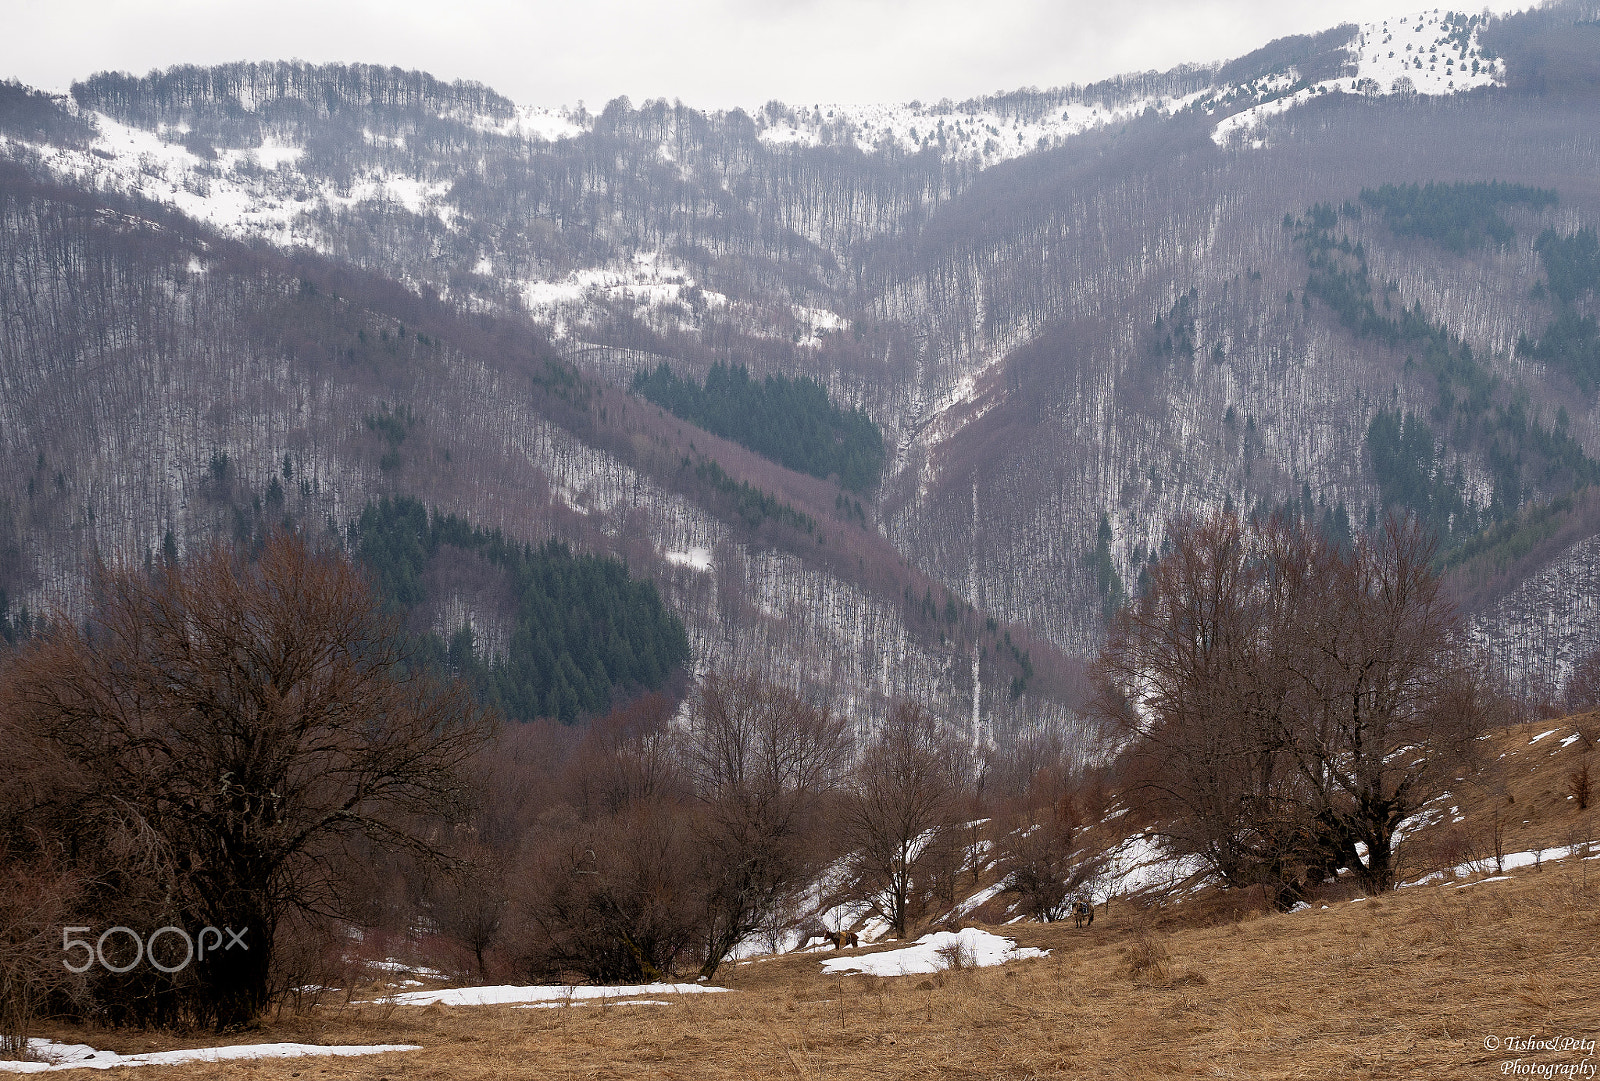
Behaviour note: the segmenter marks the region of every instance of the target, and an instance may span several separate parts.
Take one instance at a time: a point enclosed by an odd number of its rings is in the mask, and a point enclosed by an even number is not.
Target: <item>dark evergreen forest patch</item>
[[[1549,296],[1555,307],[1555,317],[1536,342],[1522,335],[1517,344],[1518,353],[1541,361],[1572,378],[1582,392],[1592,395],[1600,384],[1600,331],[1594,315],[1581,313],[1578,306],[1579,300],[1600,288],[1600,241],[1594,228],[1583,228],[1566,238],[1547,228],[1534,243],[1546,272],[1546,280],[1535,287],[1535,298]]]
[[[1421,236],[1457,254],[1482,247],[1490,241],[1503,247],[1514,235],[1513,227],[1499,214],[1501,206],[1524,205],[1536,210],[1556,205],[1560,197],[1552,190],[1496,181],[1451,184],[1436,183],[1399,185],[1386,184],[1377,189],[1363,189],[1359,196],[1361,203],[1381,212],[1385,223],[1396,236]]]
[[[664,606],[653,583],[630,578],[626,565],[614,558],[575,554],[556,540],[535,547],[474,526],[453,515],[430,514],[418,500],[405,497],[368,504],[351,531],[355,553],[370,568],[387,603],[407,612],[443,599],[428,596],[424,575],[431,561],[462,559],[474,553],[502,572],[511,594],[506,606],[515,612],[515,625],[504,657],[485,658],[468,626],[455,631],[448,642],[430,631],[419,634],[419,651],[427,661],[441,664],[465,677],[482,699],[513,719],[556,718],[567,724],[609,707],[616,696],[661,687],[690,659],[683,623]]]
[[[664,363],[651,372],[641,371],[633,379],[633,392],[712,433],[734,441],[786,467],[824,479],[835,475],[844,488],[861,493],[876,485],[885,462],[881,431],[861,409],[843,410],[830,401],[824,388],[812,379],[771,375],[757,382],[743,365],[713,364],[704,384],[679,376]]]

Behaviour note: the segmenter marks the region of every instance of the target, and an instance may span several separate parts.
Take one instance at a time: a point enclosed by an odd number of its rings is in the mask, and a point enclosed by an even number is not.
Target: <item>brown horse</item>
[[[1094,915],[1094,905],[1089,902],[1081,899],[1073,902],[1072,909],[1075,921],[1075,926],[1079,928],[1092,927]]]
[[[834,939],[836,948],[840,949],[847,948],[858,948],[858,937],[856,933],[841,930],[834,933]]]

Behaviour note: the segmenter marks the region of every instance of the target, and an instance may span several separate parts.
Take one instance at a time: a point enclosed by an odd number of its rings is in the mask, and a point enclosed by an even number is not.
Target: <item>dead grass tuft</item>
[[[1167,982],[1171,975],[1171,956],[1164,943],[1142,928],[1123,951],[1124,966],[1129,977],[1137,983]]]

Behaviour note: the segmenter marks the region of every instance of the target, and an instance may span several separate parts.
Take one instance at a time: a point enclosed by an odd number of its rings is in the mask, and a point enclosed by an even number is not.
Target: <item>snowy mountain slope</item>
[[[1488,371],[1549,416],[1564,403],[1574,435],[1595,455],[1600,422],[1592,400],[1511,348],[1550,316],[1528,293],[1540,270],[1531,242],[1546,226],[1568,232],[1597,222],[1594,147],[1578,137],[1592,101],[1532,97],[1516,23],[1431,13],[1274,43],[1232,64],[957,104],[789,108],[708,114],[663,102],[613,103],[598,115],[520,108],[486,89],[382,69],[263,65],[93,78],[77,86],[71,108],[97,119],[93,137],[56,139],[8,129],[1,152],[40,174],[157,200],[233,236],[288,251],[303,246],[381,274],[464,312],[527,314],[572,362],[616,384],[661,361],[697,376],[719,361],[817,379],[839,401],[867,409],[898,453],[868,514],[906,559],[978,606],[1083,655],[1097,647],[1107,606],[1132,590],[1171,517],[1224,506],[1278,505],[1305,492],[1360,519],[1380,498],[1363,441],[1379,409],[1432,410],[1434,384],[1408,366],[1405,350],[1353,336],[1327,308],[1305,298],[1306,258],[1284,220],[1386,183],[1505,180],[1560,190],[1560,206],[1512,217],[1516,241],[1505,250],[1452,253],[1394,236],[1372,219],[1346,225],[1378,280],[1470,344]],[[783,598],[822,598],[833,587],[801,585],[808,566],[723,554],[716,537],[655,520],[653,550],[680,574],[738,573],[764,619],[786,620]],[[1474,491],[1489,485],[1485,460],[1455,456]],[[582,485],[555,482],[562,506],[579,515]],[[1178,315],[1187,320],[1175,353],[1157,349]],[[1102,566],[1093,552],[1102,520],[1109,534]],[[1418,93],[1396,92],[1403,62]]]
[[[1320,95],[1346,93],[1365,96],[1396,94],[1448,95],[1504,83],[1504,61],[1490,56],[1478,37],[1489,15],[1441,14],[1436,9],[1360,25],[1348,46],[1349,60],[1338,76],[1309,83],[1292,70],[1240,89],[1264,97],[1261,103],[1223,117],[1215,126],[1212,137],[1220,146],[1258,126],[1264,119],[1305,104]],[[1213,99],[1201,98],[1195,104],[1209,114],[1218,112]]]
[[[914,695],[958,716],[980,705],[990,726],[1048,720],[1069,725],[1072,688],[1048,687],[1049,659],[1035,651],[1042,675],[1025,697],[1006,693],[1009,671],[972,666],[981,616],[938,622],[920,617],[904,598],[930,584],[900,567],[897,555],[853,524],[826,513],[837,487],[783,470],[617,391],[570,378],[541,383],[555,356],[536,333],[461,317],[382,281],[352,276],[317,258],[286,262],[232,245],[156,209],[152,218],[120,211],[81,193],[35,186],[0,173],[0,320],[8,329],[0,350],[0,459],[10,480],[0,490],[7,593],[36,611],[78,608],[92,558],[106,554],[138,562],[170,540],[180,555],[221,535],[240,538],[285,518],[341,534],[371,498],[403,495],[516,538],[562,538],[583,549],[614,553],[651,577],[685,624],[697,669],[750,669],[827,694],[864,727],[894,698]],[[692,453],[809,515],[808,530],[753,527],[678,463]],[[428,628],[446,638],[467,625],[489,657],[507,648],[506,614],[468,576],[445,590]],[[373,417],[404,415],[403,434],[385,444]]]
[[[791,109],[774,102],[755,113],[760,139],[773,146],[852,146],[865,153],[934,151],[944,159],[987,167],[1058,145],[1076,134],[1133,119],[1149,111],[1168,116],[1189,106],[1203,92],[1197,91],[1184,96],[1152,95],[1111,102],[1074,100],[1045,116],[1024,116],[978,102],[924,104],[818,105],[808,109]]]

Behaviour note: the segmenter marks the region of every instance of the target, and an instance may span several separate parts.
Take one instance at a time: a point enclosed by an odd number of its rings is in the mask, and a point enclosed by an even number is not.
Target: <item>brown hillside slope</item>
[[[1484,826],[1500,817],[1503,853],[1584,842],[1595,816],[1567,798],[1567,779],[1594,756],[1586,737],[1599,717],[1590,715],[1496,732],[1485,739],[1486,763],[1480,777],[1440,803],[1456,809],[1416,836],[1412,879],[1466,856],[1483,867],[1366,899],[1334,886],[1306,912],[1261,913],[1235,897],[1212,897],[1163,906],[1117,903],[1086,932],[1063,925],[1018,924],[994,929],[1052,954],[1003,967],[894,978],[823,976],[816,955],[793,955],[723,968],[728,995],[679,997],[665,1006],[575,1005],[557,1009],[336,1006],[281,1020],[228,1042],[418,1043],[423,1050],[367,1059],[286,1061],[154,1068],[161,1078],[253,1077],[473,1079],[596,1077],[733,1078],[1041,1077],[1464,1078],[1511,1076],[1516,1068],[1593,1066],[1600,1033],[1600,846],[1496,876]],[[124,1052],[195,1045],[192,1039],[62,1029],[47,1034]],[[1555,1041],[1551,1048],[1517,1048],[1513,1040]]]

